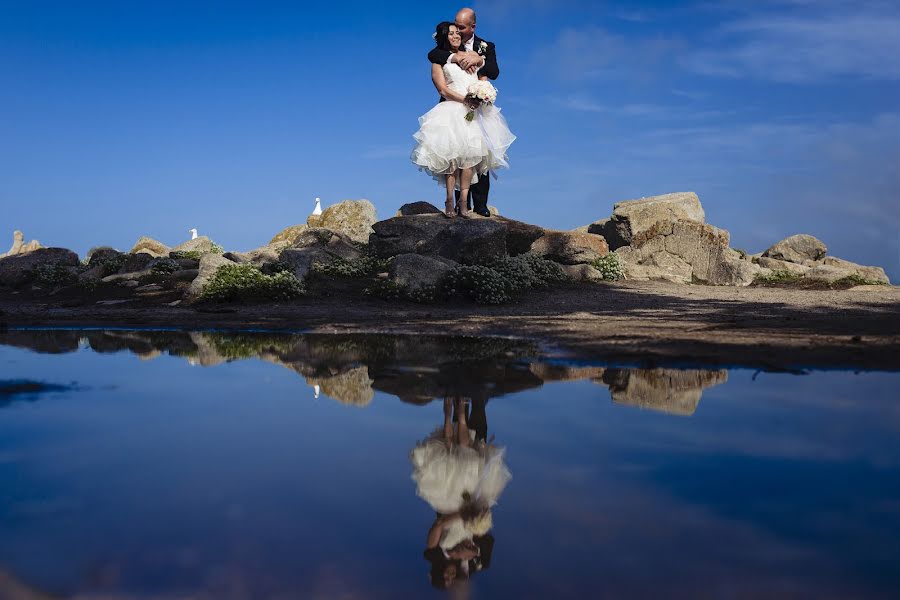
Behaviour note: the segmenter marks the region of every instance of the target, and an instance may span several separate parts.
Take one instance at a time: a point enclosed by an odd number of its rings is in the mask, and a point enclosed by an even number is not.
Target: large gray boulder
[[[268,245],[280,245],[289,246],[294,244],[300,235],[308,229],[310,225],[304,224],[300,224],[296,225],[290,226],[277,233],[269,242]]]
[[[363,244],[368,243],[369,237],[372,232],[372,225],[377,221],[376,210],[373,204],[367,200],[347,200],[328,207],[324,210],[318,223],[318,227],[326,228],[346,235],[352,240]]]
[[[129,252],[132,254],[144,253],[149,255],[154,258],[167,257],[172,249],[168,246],[150,237],[144,236],[138,239],[138,240]]]
[[[635,237],[648,231],[660,222],[671,223],[681,220],[686,220],[701,223],[705,222],[705,214],[696,193],[691,192],[680,192],[615,203],[612,218],[596,222],[588,227],[588,232],[604,236],[610,249],[614,250],[622,246],[631,244]]]
[[[310,271],[314,263],[327,264],[337,259],[354,260],[363,256],[362,252],[353,244],[353,240],[347,235],[333,230],[322,228],[310,228],[300,234],[292,246],[280,251],[278,260],[290,265],[295,276],[302,281]]]
[[[827,251],[827,247],[824,243],[813,236],[805,234],[797,234],[784,239],[778,242],[763,252],[763,256],[784,261],[801,264],[808,260],[816,261],[825,257]]]
[[[24,284],[32,278],[34,269],[40,266],[56,264],[69,267],[77,267],[80,263],[78,255],[73,251],[62,248],[41,248],[28,252],[26,252],[0,258],[0,285],[13,287]]]
[[[484,262],[507,256],[507,227],[496,219],[467,219],[459,218],[449,219],[441,215],[420,215],[409,217],[396,217],[375,223],[373,227],[374,231],[369,240],[370,248],[377,257],[386,258],[408,253],[442,257],[457,262]]]
[[[547,231],[543,236],[534,241],[530,249],[532,254],[557,262],[570,265],[590,263],[599,258],[608,254],[609,250],[605,240],[602,236],[592,234],[567,231]]]
[[[823,264],[840,268],[850,271],[850,273],[869,280],[876,281],[886,284],[891,283],[883,268],[875,266],[868,266],[862,265],[834,257],[826,257],[821,260]]]
[[[757,259],[759,266],[774,271],[786,271],[795,275],[804,275],[809,271],[811,267],[801,264],[763,256],[761,256]]]
[[[652,228],[635,237],[632,241],[630,248],[620,248],[616,252],[624,262],[626,279],[660,279],[685,283],[695,281],[712,285],[748,286],[759,269],[749,261],[741,260],[736,252],[729,248],[729,235],[727,231],[702,223],[684,220],[673,222],[659,222]]]
[[[507,250],[510,256],[515,256],[529,252],[533,243],[547,232],[547,230],[539,226],[499,216],[494,218],[494,220],[504,225],[507,231],[506,240]]]
[[[389,268],[389,279],[398,285],[410,291],[418,291],[424,288],[436,286],[439,282],[457,263],[441,257],[435,257],[416,254],[402,254],[395,257],[391,262]]]
[[[194,302],[199,299],[204,287],[207,285],[217,270],[222,266],[236,264],[220,255],[213,253],[207,253],[202,256],[200,260],[198,273],[191,283],[185,294],[185,300],[188,302]]]
[[[93,267],[107,260],[115,259],[120,256],[123,256],[127,253],[123,253],[109,246],[101,246],[97,247],[92,247],[88,252],[86,256],[87,262],[88,265]]]
[[[217,253],[221,251],[219,247],[207,236],[197,236],[199,237],[187,241],[179,245],[172,249],[172,252],[198,252],[201,254]]]
[[[883,269],[879,267],[861,265],[834,257],[825,257],[820,263],[808,270],[805,275],[806,279],[826,282],[830,283],[848,277],[855,276],[868,280],[886,284],[890,283],[889,279]]]

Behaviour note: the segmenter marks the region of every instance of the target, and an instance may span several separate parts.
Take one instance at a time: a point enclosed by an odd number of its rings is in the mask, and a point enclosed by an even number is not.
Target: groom
[[[460,33],[464,52],[453,53],[439,48],[434,48],[429,52],[428,57],[431,63],[442,65],[452,62],[456,63],[463,69],[495,81],[499,74],[499,69],[496,58],[495,45],[474,35],[476,27],[476,14],[471,8],[463,8],[456,14],[455,23]],[[467,201],[468,208],[473,208],[475,213],[488,218],[490,213],[487,207],[490,184],[490,173],[484,173],[470,189],[470,197]],[[439,100],[444,101],[444,97]]]

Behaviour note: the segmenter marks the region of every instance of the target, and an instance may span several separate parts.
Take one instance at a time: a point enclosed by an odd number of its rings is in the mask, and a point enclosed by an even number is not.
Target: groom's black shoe
[[[475,213],[484,217],[491,217],[491,214],[489,210],[480,208],[473,211],[475,212]]]

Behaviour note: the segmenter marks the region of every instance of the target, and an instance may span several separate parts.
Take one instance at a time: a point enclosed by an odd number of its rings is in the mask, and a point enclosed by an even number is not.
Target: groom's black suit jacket
[[[493,43],[482,39],[477,36],[473,36],[473,50],[481,55],[485,57],[485,63],[478,71],[478,76],[485,76],[491,80],[496,80],[499,75],[499,68],[497,62],[495,46]],[[428,58],[431,63],[445,65],[452,52],[435,47],[428,53]],[[481,45],[484,44],[483,51]],[[445,100],[442,96],[441,101]]]

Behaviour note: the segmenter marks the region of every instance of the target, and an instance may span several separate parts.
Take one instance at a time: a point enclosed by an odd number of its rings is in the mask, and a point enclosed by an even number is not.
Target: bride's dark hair
[[[455,25],[455,23],[445,21],[440,23],[436,26],[435,35],[436,44],[438,48],[451,52],[455,52],[454,51],[449,42],[448,36],[449,36],[450,27]]]

